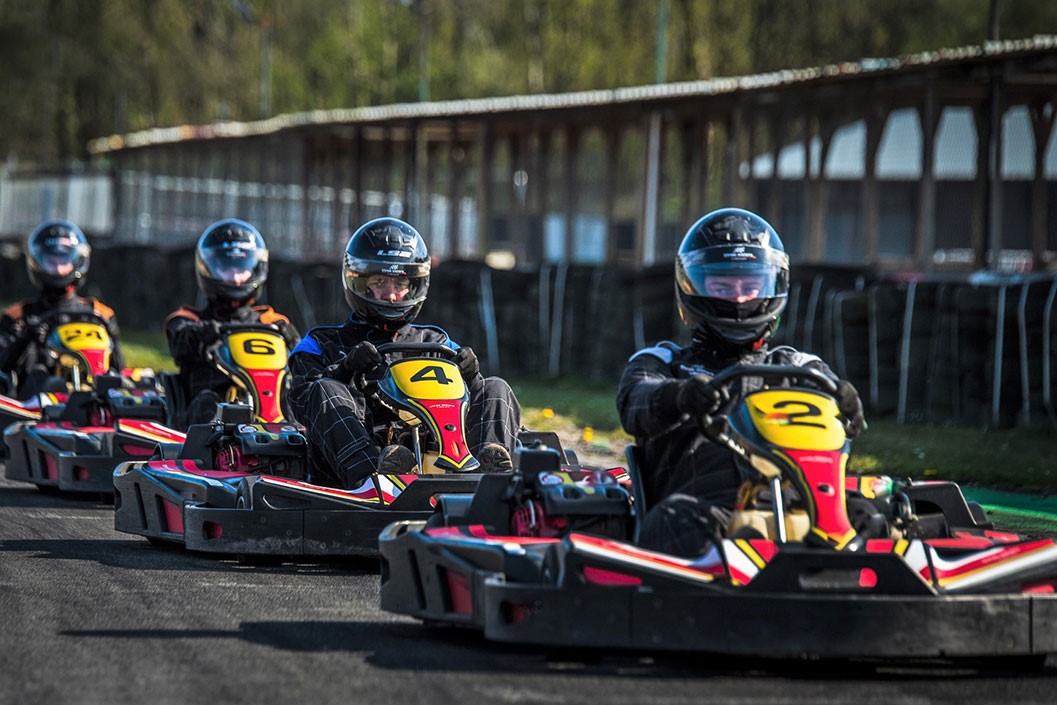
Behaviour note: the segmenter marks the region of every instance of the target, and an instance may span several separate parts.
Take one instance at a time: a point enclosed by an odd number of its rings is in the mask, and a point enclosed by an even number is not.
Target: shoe
[[[377,468],[377,474],[411,474],[418,473],[418,466],[414,452],[403,445],[387,445],[381,451]]]
[[[510,453],[506,447],[497,443],[485,443],[474,455],[479,462],[480,466],[478,471],[482,473],[488,473],[509,472],[513,470],[513,465]]]

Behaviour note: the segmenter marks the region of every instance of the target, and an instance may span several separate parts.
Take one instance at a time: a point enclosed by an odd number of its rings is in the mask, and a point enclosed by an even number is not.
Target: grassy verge
[[[149,367],[157,372],[166,371],[176,371],[176,366],[169,354],[163,331],[136,331],[121,331],[121,346],[125,357],[126,365],[130,367]]]

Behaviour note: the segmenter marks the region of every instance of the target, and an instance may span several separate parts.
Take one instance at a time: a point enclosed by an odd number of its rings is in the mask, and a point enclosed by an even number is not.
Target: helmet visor
[[[785,297],[788,293],[788,259],[786,255],[769,248],[765,248],[739,245],[734,247],[712,247],[679,255],[680,265],[677,270],[677,282],[683,292],[692,295],[742,303],[755,300]]]
[[[364,299],[385,304],[401,304],[416,303],[425,297],[428,278],[424,276],[413,277],[399,274],[393,275],[376,273],[372,274],[360,274],[353,272],[346,272],[346,284],[350,291]]]
[[[75,233],[67,231],[54,233],[30,243],[29,248],[30,261],[41,272],[52,277],[63,278],[73,275],[77,269],[83,269],[89,253],[89,247]]]
[[[240,287],[262,274],[267,270],[268,252],[249,242],[239,241],[229,241],[216,246],[206,248],[201,251],[201,261],[212,279],[219,283]]]

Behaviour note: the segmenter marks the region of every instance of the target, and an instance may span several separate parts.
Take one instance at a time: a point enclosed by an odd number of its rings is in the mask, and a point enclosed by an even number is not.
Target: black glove
[[[215,320],[202,320],[196,327],[196,337],[201,350],[205,350],[221,339],[221,324]]]
[[[478,375],[480,368],[478,359],[473,350],[468,347],[460,347],[456,353],[452,361],[457,365],[464,380],[469,381]]]
[[[853,437],[866,428],[867,426],[864,416],[863,407],[860,397],[855,387],[849,381],[842,380],[837,383],[837,400],[839,409],[846,422],[846,429],[849,437]]]
[[[676,405],[680,412],[699,417],[717,412],[729,399],[729,395],[725,387],[712,386],[710,376],[699,374],[680,383],[680,388],[676,397]]]
[[[339,363],[334,378],[347,383],[351,381],[358,375],[368,373],[383,363],[383,358],[374,345],[366,340],[353,347],[350,351]]]
[[[49,325],[40,321],[27,321],[23,330],[20,336],[28,343],[33,343],[40,346],[44,345],[51,328]]]

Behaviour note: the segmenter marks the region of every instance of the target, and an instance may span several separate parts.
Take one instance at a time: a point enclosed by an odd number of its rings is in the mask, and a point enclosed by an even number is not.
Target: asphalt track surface
[[[232,560],[161,549],[113,530],[112,506],[99,501],[43,493],[32,487],[0,479],[0,703],[106,703],[193,704],[352,703],[560,704],[809,703],[815,705],[835,703],[1006,703],[1051,705],[1057,701],[1057,665],[1052,656],[1042,669],[1009,662],[985,668],[972,664],[874,664],[760,661],[700,655],[566,653],[488,643],[466,631],[428,629],[413,621],[378,609],[378,564],[370,560],[247,566]]]

